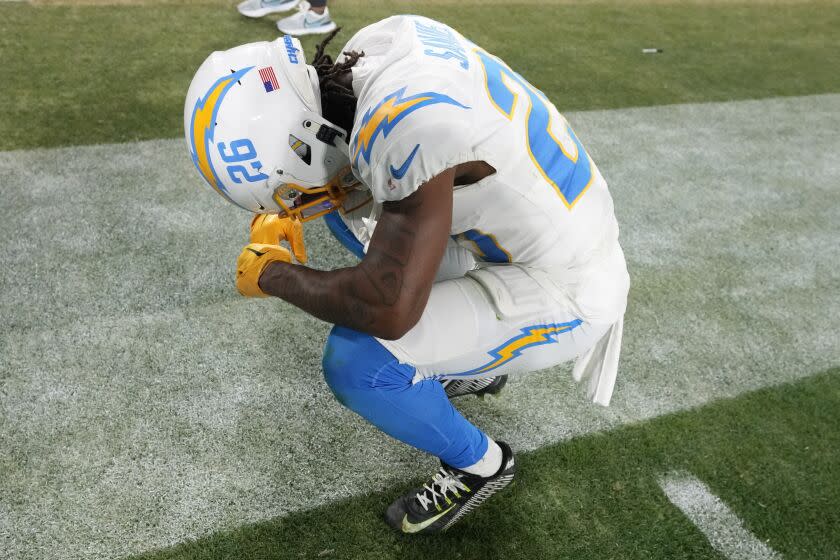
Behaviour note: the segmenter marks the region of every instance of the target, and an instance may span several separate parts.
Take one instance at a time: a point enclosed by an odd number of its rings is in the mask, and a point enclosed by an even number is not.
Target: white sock
[[[493,440],[488,437],[488,446],[487,450],[480,460],[472,465],[458,469],[482,477],[488,477],[497,473],[501,466],[503,455],[501,447]]]

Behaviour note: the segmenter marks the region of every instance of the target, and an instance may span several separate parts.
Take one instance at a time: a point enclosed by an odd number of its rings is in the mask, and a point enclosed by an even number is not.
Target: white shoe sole
[[[269,6],[251,10],[244,10],[237,7],[237,9],[242,16],[253,18],[259,18],[269,14],[286,12],[291,10],[297,6],[300,0],[295,1],[295,2],[274,7]]]
[[[283,28],[278,25],[278,29],[283,33],[288,35],[297,36],[320,34],[329,33],[336,29],[337,25],[333,22],[321,26],[308,28]]]

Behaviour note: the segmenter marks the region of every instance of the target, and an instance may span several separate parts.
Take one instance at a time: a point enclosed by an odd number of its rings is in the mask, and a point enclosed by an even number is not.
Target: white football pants
[[[602,338],[612,325],[587,323],[576,316],[572,304],[544,282],[539,281],[539,272],[514,265],[499,264],[472,270],[477,265],[469,252],[451,243],[421,319],[406,335],[395,341],[379,340],[400,362],[413,365],[417,371],[415,382],[425,378],[476,378],[539,370],[572,360],[586,353]]]

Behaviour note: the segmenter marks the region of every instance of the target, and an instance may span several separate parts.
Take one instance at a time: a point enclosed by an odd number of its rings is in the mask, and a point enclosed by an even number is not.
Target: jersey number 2
[[[493,105],[509,120],[513,120],[519,92],[525,93],[528,98],[528,107],[525,119],[526,145],[532,161],[541,175],[555,190],[570,210],[591,184],[593,173],[591,161],[569,125],[542,93],[498,59],[481,50],[476,50],[485,74],[487,91]],[[552,133],[552,118],[557,120],[562,127],[561,140]]]

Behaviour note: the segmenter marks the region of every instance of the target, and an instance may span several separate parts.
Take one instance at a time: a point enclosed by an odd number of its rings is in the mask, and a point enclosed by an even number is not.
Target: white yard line
[[[706,536],[713,548],[730,560],[781,560],[781,556],[746,529],[741,519],[730,510],[702,481],[687,473],[671,473],[659,480],[660,486],[670,501],[681,510],[702,533]]]
[[[137,143],[0,153],[0,448],[0,528],[4,557],[15,559],[115,558],[393,485],[427,471],[434,462],[384,436],[336,403],[320,376],[320,349],[329,327],[280,302],[243,300],[234,292],[231,271],[249,220],[199,181],[181,138]],[[611,408],[589,405],[565,367],[513,379],[501,398],[485,402],[469,398],[457,406],[486,431],[523,451],[804,377],[840,363],[840,303],[835,296],[840,286],[840,205],[836,204],[840,179],[840,94],[806,97],[572,113],[567,117],[610,183],[633,282],[619,377]],[[306,231],[314,267],[330,267],[353,262],[318,222]]]

